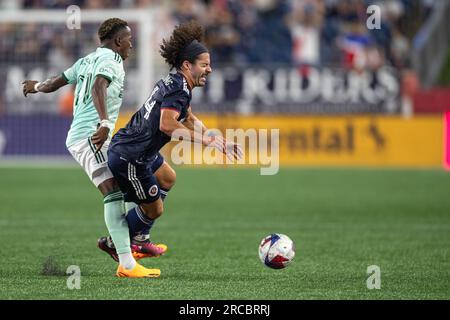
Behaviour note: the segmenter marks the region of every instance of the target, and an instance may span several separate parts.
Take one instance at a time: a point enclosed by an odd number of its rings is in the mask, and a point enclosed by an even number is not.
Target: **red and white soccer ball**
[[[283,234],[271,234],[263,239],[260,244],[259,249],[259,256],[262,263],[271,268],[276,269],[281,269],[287,267],[291,263],[295,256],[295,247],[293,241],[287,236]]]

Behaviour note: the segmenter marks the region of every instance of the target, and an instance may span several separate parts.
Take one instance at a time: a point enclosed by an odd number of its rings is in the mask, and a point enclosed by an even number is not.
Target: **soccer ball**
[[[295,247],[293,241],[287,236],[283,234],[271,234],[262,240],[259,246],[259,256],[262,263],[271,268],[276,269],[281,269],[287,267],[291,263],[294,258],[295,254]]]

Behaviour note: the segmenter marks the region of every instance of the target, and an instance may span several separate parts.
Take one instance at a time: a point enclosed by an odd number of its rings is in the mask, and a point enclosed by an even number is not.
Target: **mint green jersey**
[[[71,67],[62,73],[64,77],[70,84],[76,83],[74,104],[73,105],[73,119],[66,141],[66,146],[68,147],[84,139],[86,139],[94,134],[100,121],[98,113],[93,102],[91,91],[96,77],[101,76],[109,80],[110,83],[107,89],[106,105],[108,117],[111,122],[115,124],[119,114],[119,110],[122,103],[123,89],[125,74],[122,59],[119,54],[107,48],[97,48],[96,51],[80,59]],[[110,139],[113,131],[111,127],[110,134]]]

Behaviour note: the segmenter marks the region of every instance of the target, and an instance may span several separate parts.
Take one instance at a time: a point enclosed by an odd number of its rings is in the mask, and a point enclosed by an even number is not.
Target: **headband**
[[[184,60],[193,61],[199,55],[203,53],[209,52],[207,48],[197,40],[194,40],[182,50],[179,57],[179,62],[180,66],[181,64]]]

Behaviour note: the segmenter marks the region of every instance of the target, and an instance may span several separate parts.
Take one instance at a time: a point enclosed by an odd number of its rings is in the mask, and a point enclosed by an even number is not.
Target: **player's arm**
[[[174,109],[169,109],[164,108],[161,109],[160,124],[160,131],[164,133],[169,136],[173,136],[174,135],[178,138],[185,140],[203,144],[204,145],[209,145],[208,139],[204,138],[202,133],[201,138],[194,134],[193,125],[190,129],[190,125],[186,126],[178,121],[179,112]]]
[[[206,126],[204,125],[202,121],[197,118],[192,112],[191,106],[190,108],[189,106],[186,119],[183,124],[188,128],[191,130],[194,130],[196,122],[197,124],[201,124],[202,129],[202,133],[206,132],[208,130]]]
[[[68,82],[65,77],[64,78],[62,74],[57,76],[52,77],[42,82],[39,82],[35,80],[26,80],[22,82],[23,88],[23,93],[25,97],[30,93],[34,93],[41,92],[48,93],[53,92],[64,86],[68,84]]]
[[[231,159],[240,159],[243,153],[240,145],[226,141],[221,135],[205,135],[204,132],[208,129],[202,124],[202,135],[194,134],[194,130],[180,123],[177,119],[179,115],[178,111],[171,109],[161,109],[160,130],[167,135],[180,139],[190,141],[217,148],[220,151],[225,154]],[[191,121],[200,121],[191,113]]]
[[[210,134],[210,137],[214,140],[218,140],[212,142],[216,144],[223,145],[225,149],[226,150],[220,150],[228,156],[231,156],[231,158],[239,159],[242,157],[243,153],[242,148],[239,144],[229,141],[225,140],[223,137],[219,136],[214,136],[213,138]],[[208,129],[201,120],[194,115],[192,111],[191,107],[189,107],[188,112],[188,117],[189,123],[200,123],[202,127],[202,133],[204,134]]]
[[[110,124],[107,112],[106,102],[107,94],[107,89],[109,85],[109,80],[102,76],[98,74],[95,78],[91,92],[94,105],[96,109],[100,119],[100,125],[97,130],[92,137],[92,141],[96,147],[96,151],[100,150],[104,143],[108,138],[110,130]]]
[[[231,159],[233,158],[238,159],[242,158],[243,152],[241,146],[238,144],[227,140],[221,136],[210,135],[209,136],[210,140],[209,141],[209,145],[214,144],[212,145],[219,149]],[[202,127],[202,134],[209,130],[208,129],[201,120],[194,115],[190,106],[188,110],[188,116],[187,118],[190,124],[200,123]]]

